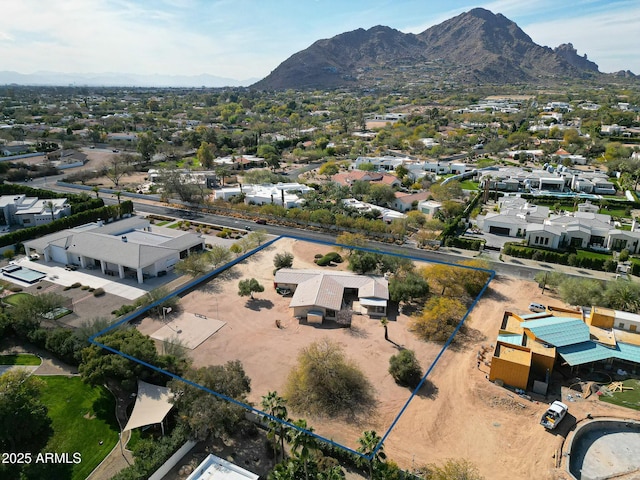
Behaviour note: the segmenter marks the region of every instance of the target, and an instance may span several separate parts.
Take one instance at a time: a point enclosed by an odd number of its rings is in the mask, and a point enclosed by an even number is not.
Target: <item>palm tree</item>
[[[97,199],[98,197],[99,199],[99,191],[100,189],[97,185],[93,187],[92,190],[95,194]]]
[[[268,420],[268,438],[273,441],[274,453],[274,458],[277,463],[277,445],[279,440],[282,457],[284,461],[284,442],[286,434],[286,428],[282,421],[288,421],[288,414],[286,406],[286,400],[278,395],[276,391],[272,391],[262,397],[261,404],[263,411],[270,416],[264,418]]]
[[[121,202],[121,198],[122,192],[120,191],[115,191],[114,194],[116,196],[118,203],[119,206]]]
[[[312,449],[315,449],[316,443],[316,439],[307,432],[312,432],[313,428],[308,426],[306,420],[300,419],[292,423],[296,426],[300,428],[300,430],[296,429],[292,429],[289,434],[292,451],[304,464],[305,479],[308,480],[308,462]]]
[[[384,337],[386,341],[389,341],[388,332],[388,325],[389,321],[387,317],[382,317],[380,321],[380,324],[383,326],[384,330]]]
[[[358,447],[357,451],[365,455],[368,461],[369,475],[369,479],[373,480],[374,467],[386,459],[386,455],[383,450],[385,448],[381,442],[381,437],[373,430],[364,431],[363,434],[358,440],[360,447]]]
[[[54,214],[55,210],[55,206],[53,202],[50,200],[44,203],[45,208],[48,209],[51,214],[51,221],[53,221],[55,220],[55,216]]]

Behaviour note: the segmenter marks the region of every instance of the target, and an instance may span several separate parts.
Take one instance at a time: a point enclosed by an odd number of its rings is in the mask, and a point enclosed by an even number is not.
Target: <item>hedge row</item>
[[[595,270],[601,270],[614,273],[617,267],[617,262],[612,259],[593,258],[585,257],[579,257],[574,253],[562,252],[516,245],[506,243],[503,249],[503,253],[510,256],[535,260]]]
[[[478,192],[465,208],[462,213],[457,216],[448,222],[443,229],[440,235],[440,239],[446,239],[454,236],[458,230],[463,219],[467,218],[479,202],[483,192]]]
[[[47,224],[23,229],[12,232],[0,237],[0,247],[9,246],[56,232],[88,223],[97,221],[101,219],[105,221],[109,219],[116,218],[133,212],[133,203],[130,201],[123,201],[120,205],[106,206],[93,210],[89,210],[56,220]]]
[[[465,249],[479,251],[485,242],[484,240],[470,239],[458,237],[446,237],[444,244],[447,247],[452,247]]]

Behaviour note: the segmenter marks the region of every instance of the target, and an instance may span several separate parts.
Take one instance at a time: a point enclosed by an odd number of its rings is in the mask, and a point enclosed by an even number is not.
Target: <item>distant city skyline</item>
[[[241,81],[256,81],[266,76],[291,55],[308,47],[315,41],[357,29],[383,25],[408,33],[417,33],[475,7],[481,7],[502,14],[519,25],[537,44],[554,48],[563,43],[572,43],[580,55],[587,54],[603,73],[628,69],[640,75],[640,3],[635,0],[578,0],[570,2],[543,0],[528,2],[517,0],[427,2],[421,0],[60,0],[22,0],[2,3],[4,23],[0,27],[0,70],[29,74],[41,71],[86,74],[108,73],[193,76],[205,74]]]

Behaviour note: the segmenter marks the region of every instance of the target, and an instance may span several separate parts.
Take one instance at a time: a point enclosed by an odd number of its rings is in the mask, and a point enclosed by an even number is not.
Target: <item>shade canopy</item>
[[[172,396],[169,388],[150,384],[138,379],[138,391],[136,401],[130,418],[123,431],[130,430],[144,426],[154,424],[161,423],[173,406],[170,400]]]

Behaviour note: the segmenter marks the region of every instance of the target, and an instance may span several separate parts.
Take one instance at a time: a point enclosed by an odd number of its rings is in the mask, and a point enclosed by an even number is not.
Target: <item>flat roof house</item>
[[[53,262],[65,265],[70,264],[77,265],[84,269],[100,269],[103,274],[124,278],[129,276],[137,279],[138,283],[143,283],[145,278],[161,276],[173,268],[180,259],[185,258],[192,252],[204,250],[204,239],[199,235],[155,227],[153,231],[148,220],[138,217],[131,217],[107,224],[100,222],[88,224],[54,233],[34,240],[24,242],[27,256],[34,251],[44,257],[45,262]]]
[[[50,199],[39,199],[36,197],[28,197],[23,194],[17,194],[15,195],[4,195],[0,197],[0,225],[17,225],[29,227],[46,224],[71,214],[71,208],[66,198]]]

